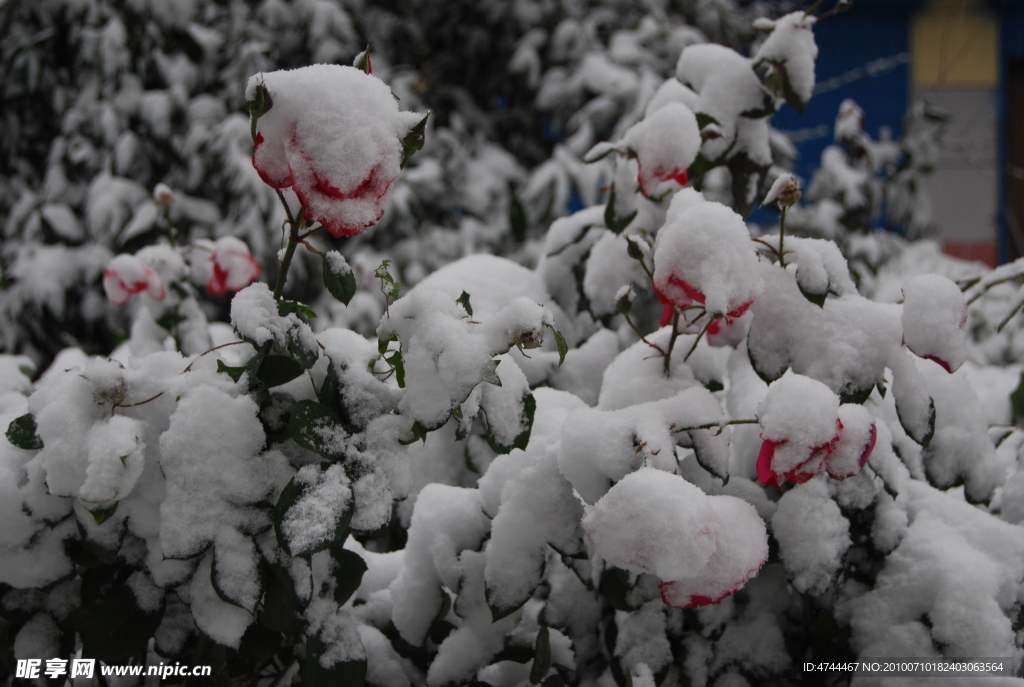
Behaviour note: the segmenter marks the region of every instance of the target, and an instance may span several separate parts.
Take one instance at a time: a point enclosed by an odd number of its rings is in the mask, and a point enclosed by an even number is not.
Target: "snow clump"
[[[307,221],[319,221],[336,237],[357,235],[380,220],[386,207],[391,185],[400,172],[403,158],[402,140],[423,117],[415,113],[401,112],[389,88],[385,83],[361,70],[346,66],[318,64],[297,69],[255,74],[248,80],[246,99],[253,103],[263,93],[265,111],[257,120],[253,165],[266,183],[275,188],[292,188],[302,203]]]
[[[623,478],[592,508],[583,523],[587,538],[597,554],[612,564],[635,573],[650,573],[660,578],[663,602],[673,607],[688,608],[713,604],[737,590],[758,571],[767,559],[768,547],[765,525],[751,505],[739,498],[727,496],[708,496],[698,488],[677,475],[653,468],[642,468]]]
[[[666,225],[658,232],[654,255],[654,287],[663,300],[681,309],[696,302],[705,306],[712,317],[741,317],[761,291],[761,280],[758,275],[757,259],[746,224],[739,215],[725,205],[708,201],[697,191],[684,189],[673,198]]]
[[[968,315],[966,300],[959,287],[949,279],[939,275],[927,274],[913,277],[903,286],[904,304],[901,318],[906,346],[916,355],[936,362],[948,372],[956,371],[967,358],[965,329]]]

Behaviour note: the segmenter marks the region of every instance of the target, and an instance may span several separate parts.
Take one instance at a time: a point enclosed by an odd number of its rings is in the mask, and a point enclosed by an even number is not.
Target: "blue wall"
[[[808,139],[797,143],[800,155],[795,164],[795,172],[808,182],[819,164],[821,153],[833,140],[833,125],[840,103],[847,98],[855,100],[865,112],[865,130],[877,139],[880,127],[888,126],[897,137],[910,99],[910,21],[912,11],[922,3],[918,0],[854,0],[853,8],[844,14],[827,18],[816,25],[814,29],[819,52],[816,70],[817,91],[803,116],[785,105],[772,119],[773,126],[787,132],[801,131]],[[869,66],[881,67],[880,60],[886,60],[886,66],[872,74]]]

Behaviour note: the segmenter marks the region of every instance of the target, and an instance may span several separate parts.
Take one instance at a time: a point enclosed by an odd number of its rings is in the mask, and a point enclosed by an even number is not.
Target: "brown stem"
[[[198,355],[196,359],[191,362],[180,374],[184,374],[190,371],[194,363],[200,358],[212,352],[229,346],[243,344],[248,342],[242,341],[235,341],[219,345],[211,348]]]
[[[662,356],[667,358],[668,354],[659,346],[649,341],[640,331],[632,321],[628,314],[624,314],[624,317],[627,323],[634,332],[639,336],[640,340],[647,344],[649,346],[657,350]]]
[[[668,352],[664,359],[664,371],[666,376],[670,376],[670,371],[671,355],[674,350],[674,346],[679,334],[678,326],[679,322],[680,314],[678,310],[674,310],[672,321],[672,327],[669,345],[668,346]]]
[[[125,404],[115,403],[112,407],[111,412],[112,416],[117,408],[127,408],[139,406],[149,403],[153,401],[162,396],[165,392],[160,392],[155,395],[149,398],[139,402],[130,404]]]
[[[713,320],[709,320],[709,322],[702,328],[690,349],[684,358],[684,362],[688,361],[689,357],[693,354],[699,343],[710,326],[710,325]]]

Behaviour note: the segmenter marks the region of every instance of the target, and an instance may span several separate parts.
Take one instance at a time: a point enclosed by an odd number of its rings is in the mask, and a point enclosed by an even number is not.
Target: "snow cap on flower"
[[[403,156],[402,139],[424,117],[415,113],[401,112],[388,86],[378,79],[354,67],[318,64],[298,69],[261,73],[250,78],[246,92],[247,100],[254,101],[263,88],[271,98],[272,106],[257,119],[253,164],[264,181],[275,188],[291,187],[302,202],[307,220],[321,222],[335,237],[356,235],[379,221],[384,212],[392,183],[400,172]]]
[[[162,301],[166,296],[166,291],[162,280],[153,269],[134,256],[125,254],[120,254],[111,260],[104,272],[103,283],[104,290],[111,302],[117,305],[123,305],[128,302],[132,295],[144,292],[155,300]]]
[[[702,304],[714,316],[742,317],[761,289],[763,283],[758,275],[757,259],[746,224],[738,214],[723,204],[706,201],[700,193],[691,189],[684,189],[674,196],[667,214],[667,222],[658,233],[654,256],[654,287],[663,301],[680,308],[696,303]]]
[[[802,196],[799,181],[794,174],[787,172],[777,177],[764,199],[762,205],[767,205],[776,202],[782,207],[788,208],[795,204]]]
[[[661,182],[673,180],[684,186],[688,180],[688,169],[695,159],[701,147],[701,136],[695,115],[690,108],[680,102],[671,102],[661,107],[630,128],[623,137],[622,142],[636,158],[638,163],[638,182],[643,193],[648,196],[653,194]]]
[[[261,268],[245,243],[236,237],[227,236],[219,239],[215,242],[204,239],[197,240],[194,246],[191,263],[193,280],[204,285],[212,295],[222,295],[229,291],[239,291],[260,276]]]
[[[768,553],[766,528],[752,506],[737,498],[726,496],[710,496],[677,475],[650,467],[646,467],[627,475],[610,489],[593,507],[583,521],[586,537],[598,555],[613,565],[637,573],[650,573],[662,579],[662,596],[666,604],[678,607],[690,607],[714,603],[740,588],[765,562]]]
[[[903,339],[910,351],[919,356],[936,362],[949,372],[956,371],[966,359],[966,328],[968,309],[964,295],[954,282],[940,275],[917,275],[903,286],[904,303],[901,318],[904,333]]]
[[[156,204],[161,207],[167,209],[174,205],[177,199],[173,190],[167,185],[163,183],[159,183],[154,187],[153,194],[153,198]]]
[[[874,419],[868,411],[856,404],[840,404],[840,398],[821,382],[802,375],[793,374],[784,377],[773,384],[757,411],[763,443],[757,461],[757,474],[760,482],[780,487],[785,480],[802,484],[818,474],[826,472],[835,479],[844,479],[858,473],[870,456],[876,442],[877,432]]]
[[[818,55],[818,50],[812,29],[817,20],[814,15],[802,10],[798,10],[773,21],[761,19],[758,26],[759,30],[773,29],[771,34],[761,45],[753,58],[753,63],[768,62],[781,68],[795,96],[805,105],[813,95],[815,83],[815,62]]]

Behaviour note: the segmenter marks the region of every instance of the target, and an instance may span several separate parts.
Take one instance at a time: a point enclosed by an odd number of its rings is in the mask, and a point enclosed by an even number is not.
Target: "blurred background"
[[[615,140],[642,116],[647,102],[689,44],[713,41],[750,55],[764,36],[751,27],[755,19],[801,9],[824,13],[836,3],[695,0],[0,0],[0,351],[26,353],[43,366],[65,346],[106,354],[127,337],[131,314],[108,304],[99,282],[110,258],[165,239],[171,222],[182,241],[233,235],[246,241],[273,280],[284,217],[276,197],[250,166],[251,138],[243,90],[250,74],[320,62],[349,64],[369,43],[374,73],[389,84],[404,110],[431,111],[425,147],[395,184],[388,213],[377,228],[351,240],[321,239],[346,255],[360,277],[361,293],[347,309],[323,294],[316,261],[303,255],[294,266],[288,294],[323,311],[320,323],[372,332],[382,312],[372,271],[386,257],[407,286],[466,254],[489,251],[533,268],[552,220],[603,201],[611,174],[606,164],[584,165],[580,158],[598,140]],[[994,266],[1024,252],[1024,25],[1024,0],[854,0],[852,9],[818,22],[817,91],[803,114],[784,105],[771,120],[772,165],[754,170],[722,165],[704,176],[702,191],[740,208],[754,227],[771,230],[778,216],[737,202],[732,191],[752,176],[764,192],[778,173],[792,168],[804,182],[805,200],[792,216],[792,231],[839,241],[856,275],[876,273],[892,250],[850,251],[852,238],[882,229],[895,239],[932,238],[948,254]],[[178,197],[170,217],[163,217],[151,195],[156,183],[167,183]],[[202,302],[207,318],[226,320],[228,295]],[[836,126],[843,107],[847,125]]]

